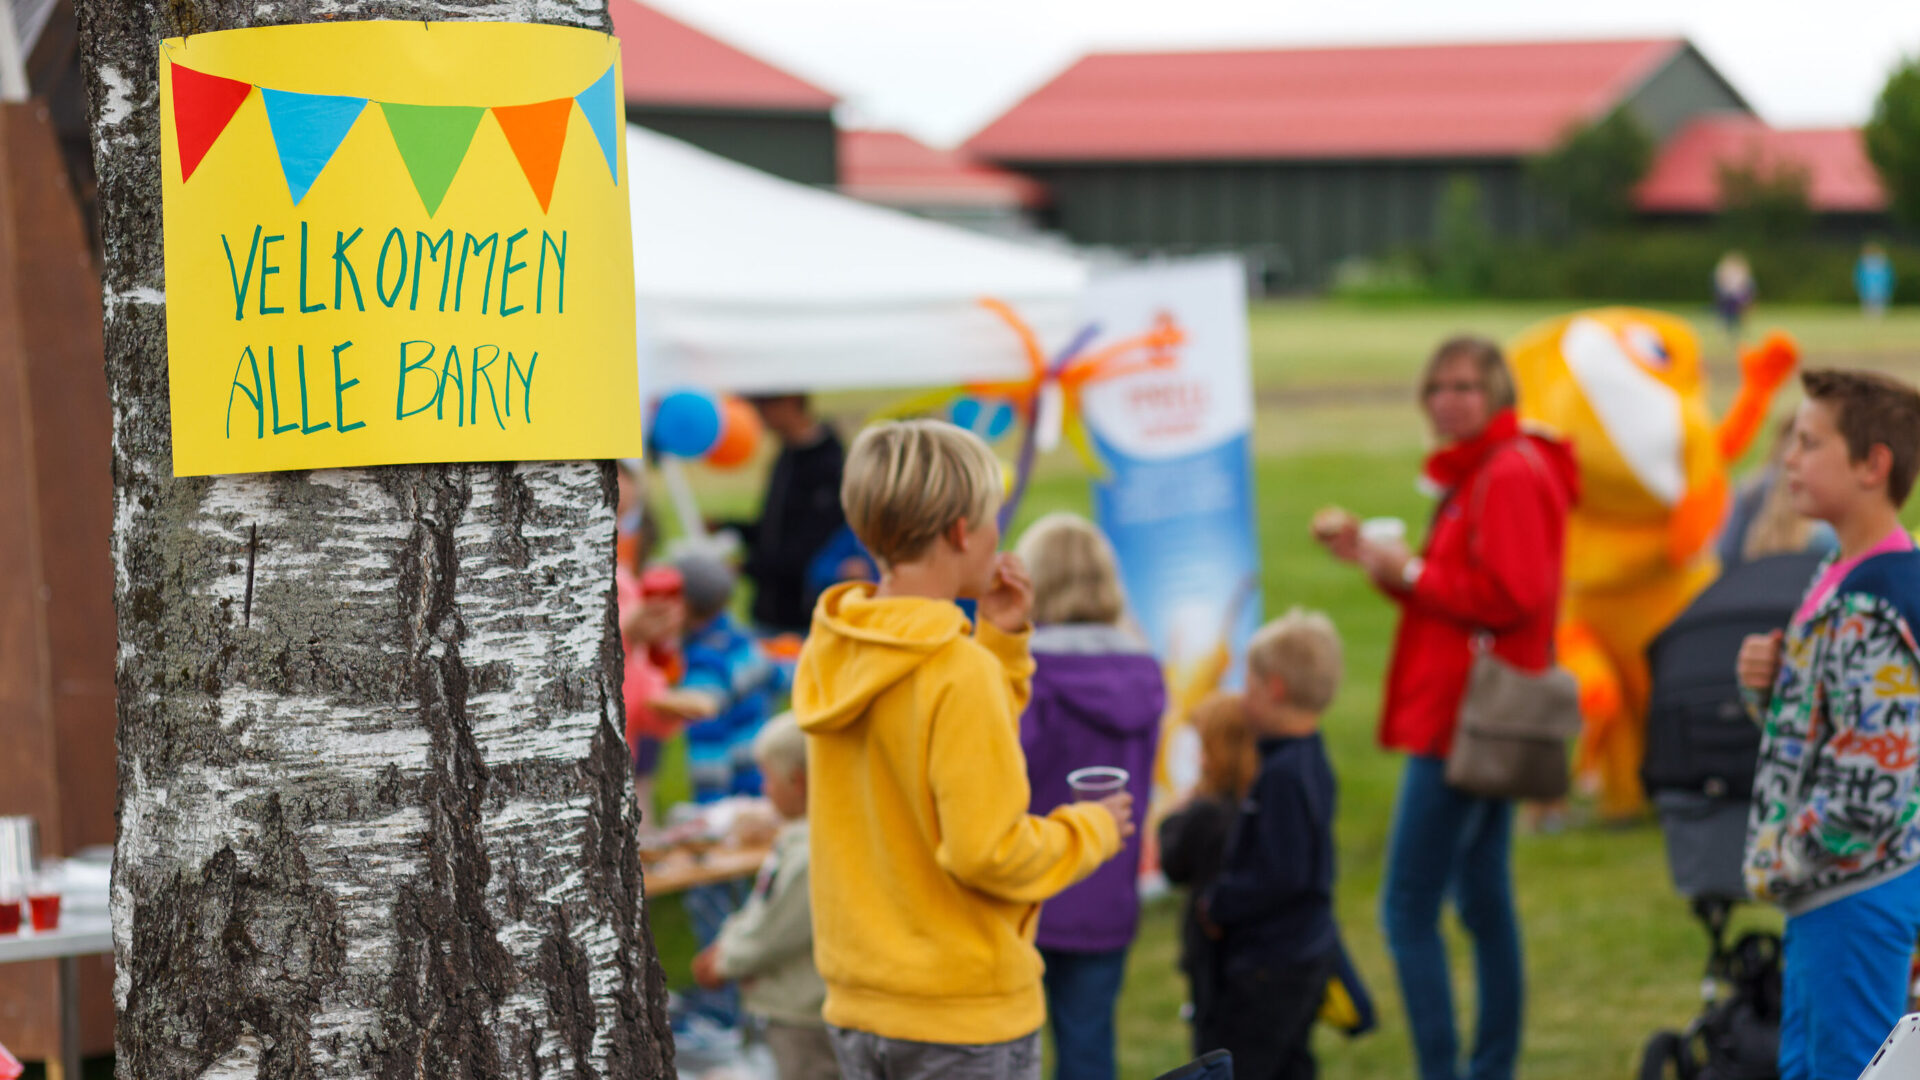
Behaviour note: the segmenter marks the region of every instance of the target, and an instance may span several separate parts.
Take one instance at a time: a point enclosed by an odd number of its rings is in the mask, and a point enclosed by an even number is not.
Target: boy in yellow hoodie
[[[794,711],[807,735],[815,957],[828,991],[823,1013],[846,1080],[1038,1080],[1045,1009],[1040,956],[1033,944],[1040,904],[1115,856],[1132,827],[1129,795],[1062,806],[1043,818],[1032,816],[1018,727],[1034,667],[1028,648],[1031,585],[1017,559],[997,552],[1000,465],[977,436],[940,421],[910,421],[872,426],[857,438],[847,457],[841,496],[850,526],[881,567],[881,582],[840,585],[822,596],[794,678]],[[977,631],[953,601],[968,597],[978,601]]]

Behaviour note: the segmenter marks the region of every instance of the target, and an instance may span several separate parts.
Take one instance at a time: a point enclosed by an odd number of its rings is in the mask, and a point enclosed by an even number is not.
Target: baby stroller
[[[1702,987],[1703,1011],[1681,1031],[1659,1031],[1648,1041],[1642,1059],[1642,1080],[1772,1080],[1776,1077],[1781,1000],[1779,935],[1750,930],[1729,945],[1727,927],[1732,910],[1746,896],[1741,870],[1747,818],[1761,732],[1744,711],[1733,667],[1743,638],[1785,627],[1820,561],[1818,554],[1768,556],[1733,568],[1705,592],[1649,646],[1652,689],[1643,780],[1658,813],[1673,883],[1708,933],[1710,948]]]

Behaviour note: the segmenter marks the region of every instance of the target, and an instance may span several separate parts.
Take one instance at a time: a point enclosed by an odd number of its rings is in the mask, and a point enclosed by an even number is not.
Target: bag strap
[[[1536,477],[1546,480],[1545,466],[1526,434],[1519,434],[1495,447],[1487,456],[1486,463],[1490,464],[1495,456],[1509,447],[1513,447],[1525,460]],[[1492,654],[1498,635],[1482,626],[1472,634],[1470,646],[1476,656]],[[1474,508],[1473,521],[1478,522],[1485,503],[1486,490],[1492,482],[1485,464],[1480,470],[1483,475],[1477,477],[1472,501]],[[1557,665],[1557,635],[1549,641],[1548,668]]]

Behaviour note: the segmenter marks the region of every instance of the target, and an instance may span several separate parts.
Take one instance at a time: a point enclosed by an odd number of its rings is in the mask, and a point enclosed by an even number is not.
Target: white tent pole
[[[11,0],[0,0],[0,102],[20,102],[28,99],[29,89],[13,16]]]
[[[659,467],[684,535],[695,543],[704,543],[707,539],[707,532],[690,483],[681,460],[675,456],[663,453],[659,457]]]

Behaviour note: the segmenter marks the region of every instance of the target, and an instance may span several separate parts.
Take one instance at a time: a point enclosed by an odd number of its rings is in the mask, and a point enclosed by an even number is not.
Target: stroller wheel
[[[1639,1080],[1692,1080],[1694,1073],[1683,1035],[1672,1031],[1661,1031],[1652,1036],[1645,1046],[1638,1075]]]

